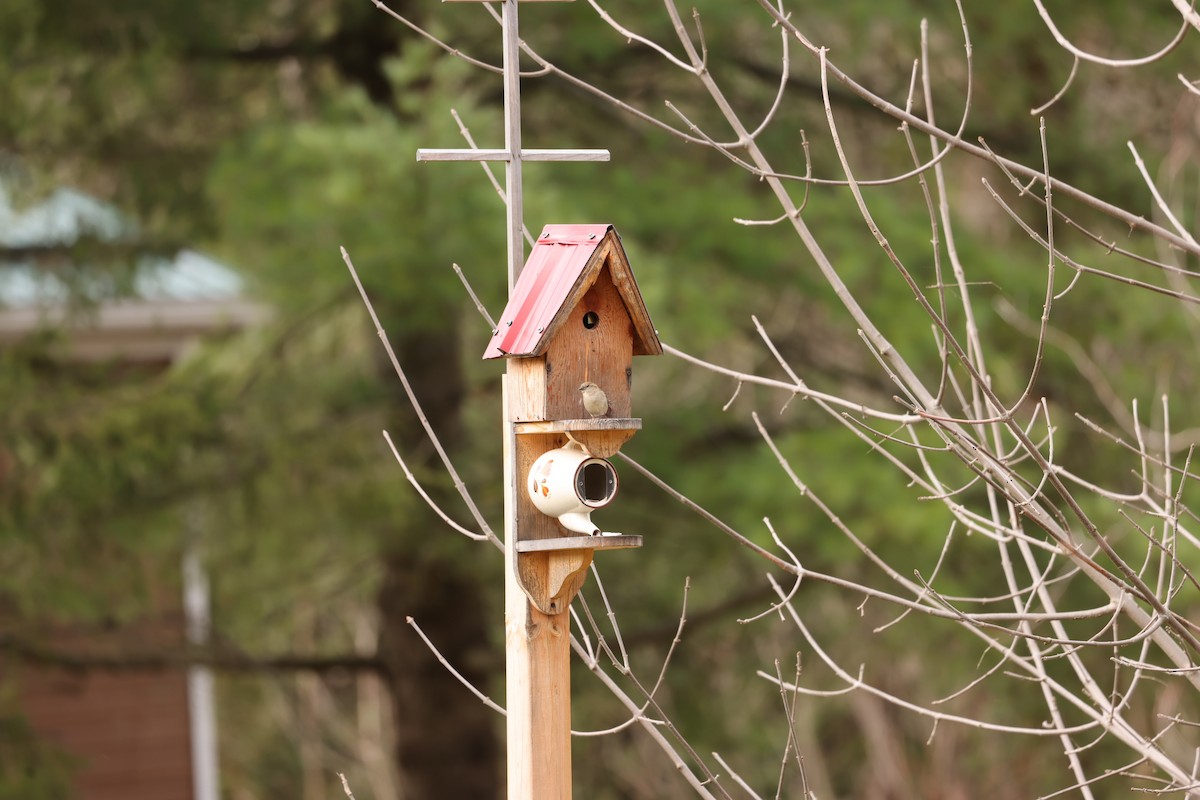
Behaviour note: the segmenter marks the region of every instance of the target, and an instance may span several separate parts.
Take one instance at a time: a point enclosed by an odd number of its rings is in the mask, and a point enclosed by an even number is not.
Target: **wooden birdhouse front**
[[[608,397],[607,419],[631,418],[632,356],[661,354],[662,350],[619,237],[612,225],[547,225],[537,239],[483,358],[510,358],[510,376],[521,382],[520,403],[509,409],[513,422],[585,419],[591,416],[584,410],[579,387],[587,381],[596,384]]]

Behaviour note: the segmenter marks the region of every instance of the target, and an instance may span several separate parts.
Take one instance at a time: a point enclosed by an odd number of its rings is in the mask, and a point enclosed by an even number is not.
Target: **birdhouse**
[[[571,431],[593,455],[604,457],[614,454],[624,440],[612,432],[626,431],[625,440],[641,425],[631,415],[632,356],[662,354],[662,349],[618,235],[611,225],[547,225],[537,239],[483,358],[511,358],[509,373],[520,385],[510,399],[510,419],[516,423],[559,421],[558,429]],[[581,386],[590,382],[607,396],[607,410],[596,417],[585,409]]]
[[[590,511],[608,504],[617,493],[617,472],[607,460],[641,427],[641,420],[631,416],[632,356],[662,354],[662,349],[618,235],[611,225],[547,225],[538,237],[483,357],[509,359],[506,380],[506,414],[513,436],[510,444],[515,480],[527,484],[520,492],[515,521],[519,580],[528,597],[545,613],[562,613],[580,586],[594,550],[641,546],[641,537],[604,533],[590,522]]]

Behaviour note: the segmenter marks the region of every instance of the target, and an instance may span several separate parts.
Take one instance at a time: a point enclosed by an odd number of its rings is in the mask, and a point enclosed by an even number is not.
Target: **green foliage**
[[[0,704],[0,800],[66,800],[72,796],[71,771],[77,765],[72,757],[53,745],[38,738],[21,715],[12,711],[7,711]]]
[[[378,432],[392,430],[422,483],[461,521],[467,518],[400,398],[337,249],[346,247],[398,348],[439,362],[445,381],[463,381],[455,462],[494,525],[499,519],[496,365],[476,363],[487,335],[449,266],[460,264],[493,314],[504,304],[503,206],[477,164],[415,164],[415,148],[465,146],[449,109],[455,108],[482,147],[500,143],[499,81],[408,35],[365,3],[108,3],[101,14],[89,4],[0,3],[0,166],[19,160],[36,191],[66,180],[123,203],[146,234],[195,241],[244,271],[253,295],[273,305],[277,319],[262,331],[211,345],[162,375],[131,374],[114,365],[65,369],[40,342],[0,355],[0,591],[21,614],[95,623],[129,620],[178,594],[177,561],[184,542],[202,533],[222,636],[253,652],[350,652],[356,639],[346,620],[374,602],[389,550],[456,562],[498,608],[495,554],[443,532],[405,482]],[[726,366],[783,378],[749,319],[752,313],[808,384],[898,410],[894,390],[787,225],[745,226],[781,213],[761,183],[720,157],[688,149],[648,127],[617,125],[607,109],[551,81],[525,81],[526,146],[610,147],[612,163],[526,166],[527,224],[603,220],[617,225],[663,340]],[[647,427],[625,451],[759,545],[777,553],[765,516],[806,567],[878,586],[889,582],[829,515],[903,575],[930,576],[951,519],[829,417],[781,391],[745,387],[723,415],[737,384],[663,358],[635,363],[635,404]],[[775,619],[736,625],[767,607],[762,562],[621,464],[622,501],[601,513],[606,527],[647,536],[642,552],[605,555],[599,566],[630,638],[635,667],[651,673],[671,640],[684,582],[692,578],[694,615],[660,700],[701,752],[740,750],[755,785],[773,785],[785,723],[776,691],[751,676],[804,645]],[[1081,350],[1151,419],[1164,386],[1177,392],[1171,414],[1194,418],[1195,375],[1176,368],[1189,323],[1161,298],[1057,265],[1052,323],[1061,334],[1041,356],[1033,397],[1045,397],[1065,448],[1058,461],[1098,481],[1136,486],[1126,451],[1091,434],[1071,413],[1107,422],[1114,413],[1078,375]],[[1003,306],[1036,321],[1045,298],[1046,256],[997,214],[975,171],[948,161],[958,253],[971,281],[992,384],[1005,400],[1021,396],[1038,358],[1029,331],[993,312]],[[1032,108],[1050,98],[1071,68],[1033,12],[1016,1],[965,5],[973,43],[975,97],[966,133],[1030,164],[1042,161]],[[959,116],[967,69],[953,4],[849,2],[803,12],[840,64],[895,102],[904,102],[922,14],[928,15],[938,120]],[[1134,138],[1163,151],[1164,135],[1141,109],[1168,103],[1131,80],[1085,64],[1067,99],[1046,113],[1054,174],[1149,214],[1149,202],[1117,139]],[[942,352],[918,298],[880,248],[843,187],[793,191],[842,278],[899,351],[936,386]],[[899,692],[933,698],[955,691],[977,673],[979,654],[917,623],[880,631],[888,613],[813,580],[798,595],[819,639],[834,640],[841,656],[896,667],[882,678]],[[665,99],[705,126],[716,118],[704,98],[645,49],[606,32],[587,4],[529,4],[523,34],[568,68],[676,125]],[[297,753],[286,732],[263,721],[293,698],[244,680],[228,684],[230,779],[249,794],[296,794]],[[770,108],[779,37],[741,4],[710,0],[697,4],[715,72],[750,119]],[[866,189],[875,222],[935,307],[950,267],[944,231],[935,265],[930,214],[917,184]],[[819,177],[841,178],[816,97],[816,64],[794,54],[792,91],[761,144],[790,171],[805,172],[804,129]],[[1176,23],[1164,7],[1108,2],[1069,8],[1081,22],[1067,34],[1102,50],[1149,51],[1169,38]],[[63,797],[67,765],[30,739],[24,724],[0,716],[0,796]],[[910,166],[907,146],[895,127],[835,93],[834,114],[859,177],[889,176]],[[844,795],[860,793],[861,731],[848,700],[805,710]],[[595,745],[578,769],[582,794],[615,784],[633,790],[653,760],[633,733]],[[498,62],[496,28],[482,7],[450,4],[436,14],[435,29],[475,56]],[[991,541],[959,531],[939,573],[939,588],[965,591]],[[993,740],[961,757],[961,773],[1007,778],[994,764],[1035,758],[1037,748]],[[640,31],[673,42],[667,16],[637,0],[613,0],[606,9]],[[577,717],[600,728],[624,718],[579,672]],[[1059,242],[1099,269],[1112,264],[1104,248],[1058,229]],[[809,494],[792,485],[748,418],[756,411]],[[1027,711],[980,690],[962,702],[998,719]],[[923,722],[896,723],[913,761],[927,760]],[[965,503],[987,502],[966,468],[951,468]],[[1031,767],[1030,794],[1045,792],[1059,762]],[[913,653],[937,652],[939,674],[922,674]],[[1019,204],[1003,174],[982,170],[1002,195]],[[1102,225],[1100,235],[1139,249],[1147,245]],[[1150,69],[1173,77],[1183,52]],[[1041,211],[1020,205],[1027,223],[1041,230]],[[814,664],[806,666],[817,685],[837,685]]]
[[[435,328],[445,323],[445,313],[460,304],[461,287],[449,268],[452,260],[491,264],[502,248],[495,222],[504,214],[496,196],[478,174],[478,165],[417,165],[410,156],[418,146],[454,145],[457,134],[452,119],[432,117],[416,127],[369,103],[363,95],[352,92],[332,98],[318,119],[297,124],[285,122],[263,126],[225,148],[214,167],[210,189],[214,204],[221,209],[222,253],[249,266],[259,287],[286,310],[295,313],[347,288],[348,276],[337,247],[345,245],[372,295],[403,305],[403,325]],[[464,116],[469,113],[457,65],[437,62],[427,98],[453,93]],[[417,68],[397,61],[395,72],[402,77]],[[413,61],[424,70],[429,52],[421,51]]]

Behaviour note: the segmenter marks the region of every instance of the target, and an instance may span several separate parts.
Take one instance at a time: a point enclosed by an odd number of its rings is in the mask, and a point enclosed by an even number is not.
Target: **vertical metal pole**
[[[505,123],[505,147],[509,156],[506,166],[507,210],[508,278],[510,292],[524,263],[523,234],[523,195],[522,188],[520,78],[519,38],[517,0],[504,0],[502,13]]]
[[[505,597],[507,772],[508,800],[571,800],[569,630],[568,616],[547,617],[532,605],[517,581],[517,492],[523,489],[523,478],[515,474],[516,448],[508,391],[529,391],[517,382],[506,380],[504,388],[505,528]],[[505,133],[506,152],[508,274],[510,294],[524,262],[522,166],[521,151],[519,41],[517,0],[505,0],[503,8]]]
[[[213,670],[206,666],[194,665],[187,669],[187,690],[189,710],[193,795],[194,800],[219,800],[219,782]],[[187,641],[195,647],[208,644],[210,627],[210,600],[208,579],[201,558],[197,541],[198,532],[190,529],[183,557],[184,601]],[[189,527],[197,528],[194,509],[188,520]]]

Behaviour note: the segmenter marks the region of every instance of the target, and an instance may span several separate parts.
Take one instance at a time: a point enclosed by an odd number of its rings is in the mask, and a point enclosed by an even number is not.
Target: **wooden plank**
[[[525,424],[530,421],[546,420],[546,378],[544,357],[507,358],[507,377],[510,394],[508,419],[514,422]]]
[[[575,536],[546,539],[518,541],[517,548],[519,553],[582,549],[594,550],[601,549],[628,549],[641,547],[643,539],[641,535],[615,535],[608,534],[600,536]]]
[[[575,432],[576,431],[602,431],[623,430],[636,431],[642,429],[642,420],[638,418],[602,418],[595,418],[551,420],[523,422],[516,422],[514,426],[517,435]]]
[[[524,617],[506,628],[508,683],[507,705],[508,747],[508,800],[568,800],[571,796],[570,721],[569,615],[546,616],[530,605],[518,590],[521,603],[525,608]]]

